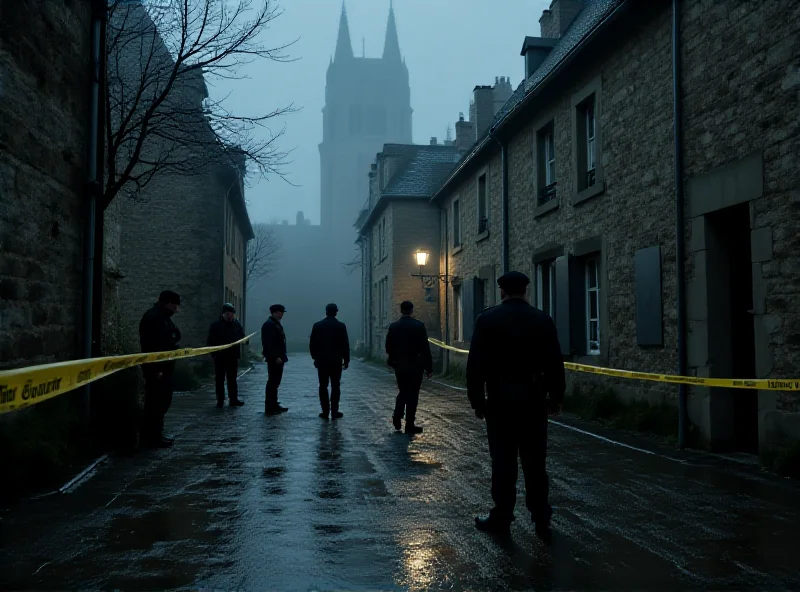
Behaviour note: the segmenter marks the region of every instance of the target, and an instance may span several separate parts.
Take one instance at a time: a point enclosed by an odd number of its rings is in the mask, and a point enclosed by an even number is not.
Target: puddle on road
[[[274,486],[266,488],[267,495],[277,496],[281,496],[286,494],[286,489],[282,487],[278,486]]]
[[[192,508],[173,508],[169,510],[156,510],[137,516],[119,516],[112,521],[109,530],[109,545],[126,550],[143,550],[152,548],[156,543],[164,542],[193,541],[213,543],[219,538],[217,533],[209,532],[208,527],[208,514],[206,509]]]
[[[382,479],[367,479],[362,482],[362,489],[364,490],[364,494],[371,497],[385,497],[389,496],[385,483]]]
[[[346,529],[342,526],[338,525],[329,525],[314,525],[314,530],[319,533],[323,535],[338,535],[344,533]]]
[[[276,467],[268,467],[263,469],[262,473],[265,478],[270,479],[278,478],[284,474],[286,470],[286,468],[282,466]]]

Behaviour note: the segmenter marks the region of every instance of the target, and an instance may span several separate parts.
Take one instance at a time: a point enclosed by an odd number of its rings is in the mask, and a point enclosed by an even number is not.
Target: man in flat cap
[[[398,392],[393,418],[393,424],[396,430],[400,431],[402,418],[405,414],[405,433],[410,435],[422,433],[423,427],[416,425],[416,414],[423,373],[430,379],[432,375],[432,356],[424,323],[413,318],[414,304],[405,300],[401,305],[401,318],[390,325],[387,334],[385,346],[388,365],[395,370]]]
[[[280,304],[275,304],[270,307],[270,316],[262,326],[261,333],[263,353],[268,369],[268,378],[265,395],[265,414],[274,415],[288,411],[288,409],[280,405],[278,399],[278,390],[283,376],[284,366],[288,361],[286,339],[284,329],[282,325],[282,319],[286,311],[285,307]]]
[[[509,533],[515,507],[518,454],[522,464],[526,491],[526,504],[534,523],[537,536],[547,544],[551,539],[550,521],[552,510],[548,500],[548,477],[546,472],[547,416],[560,414],[566,385],[563,359],[554,322],[550,316],[529,304],[525,299],[529,278],[520,272],[511,271],[498,279],[502,303],[483,312],[477,317],[467,363],[468,398],[477,418],[486,420],[489,448],[492,464],[492,495],[494,507],[488,516],[475,518],[477,528],[484,531],[505,534]]]
[[[171,405],[174,390],[173,381],[175,360],[168,360],[159,362],[144,364],[142,368],[145,380],[145,400],[141,436],[141,444],[146,447],[155,448],[167,448],[173,445],[174,438],[164,434],[164,417]],[[143,315],[139,325],[140,346],[143,353],[170,351],[177,349],[181,336],[179,329],[172,320],[172,316],[177,312],[180,304],[180,296],[173,291],[165,290],[160,295],[154,306]]]
[[[235,345],[211,354],[214,362],[216,395],[218,408],[223,408],[225,399],[225,383],[227,379],[229,403],[231,407],[239,407],[245,404],[238,397],[237,373],[241,354],[241,345]],[[225,303],[222,307],[221,317],[210,326],[207,342],[207,346],[220,346],[237,342],[245,337],[244,330],[241,324],[235,316],[235,307],[229,303]]]
[[[332,419],[340,419],[344,415],[339,411],[340,395],[340,383],[343,369],[348,369],[350,360],[350,345],[346,325],[337,319],[338,307],[335,303],[326,305],[326,318],[314,324],[311,332],[309,348],[311,356],[318,371],[319,383],[319,396],[321,407],[320,418],[328,419],[329,414]],[[329,381],[331,386],[330,399],[328,390]]]

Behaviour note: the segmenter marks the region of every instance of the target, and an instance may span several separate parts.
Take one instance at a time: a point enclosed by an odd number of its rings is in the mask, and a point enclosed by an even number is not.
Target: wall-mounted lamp
[[[410,274],[414,277],[419,277],[424,288],[433,288],[439,281],[443,281],[446,285],[457,278],[446,274],[440,274],[432,275],[423,273],[424,269],[428,262],[430,257],[430,252],[419,249],[414,254],[414,258],[420,269],[420,274]]]

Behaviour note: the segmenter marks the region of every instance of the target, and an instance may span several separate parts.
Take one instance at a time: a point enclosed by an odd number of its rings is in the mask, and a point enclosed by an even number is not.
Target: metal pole
[[[682,135],[681,69],[680,52],[680,0],[672,0],[672,48],[673,94],[674,161],[676,254],[676,296],[678,331],[677,330],[678,375],[685,376],[687,371],[686,336],[687,323],[686,316],[685,285],[684,203]],[[679,448],[685,448],[688,419],[687,400],[687,385],[680,384],[678,390],[678,432]]]

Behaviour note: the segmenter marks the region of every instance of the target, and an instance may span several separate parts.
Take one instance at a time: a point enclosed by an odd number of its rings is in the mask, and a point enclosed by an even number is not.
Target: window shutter
[[[461,289],[463,310],[462,314],[463,322],[463,341],[467,342],[471,341],[476,317],[475,308],[475,285],[476,283],[474,279],[469,279],[464,281]]]
[[[570,314],[572,310],[570,294],[570,263],[568,254],[555,259],[555,321],[562,354],[569,355],[571,351]]]
[[[637,344],[641,346],[663,346],[663,325],[661,260],[660,245],[638,250],[635,255],[636,311],[636,322]]]

